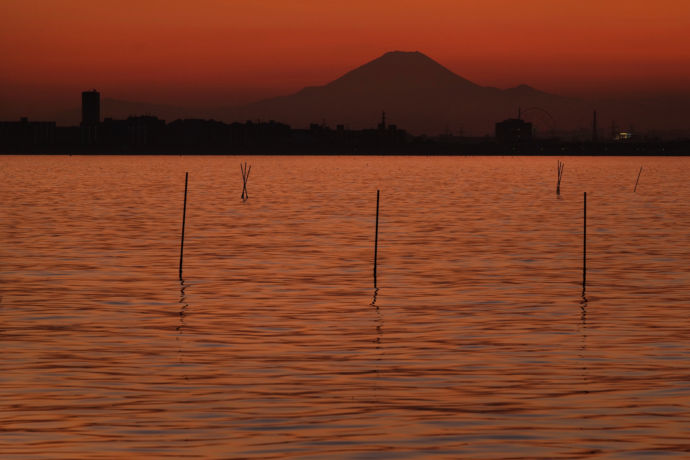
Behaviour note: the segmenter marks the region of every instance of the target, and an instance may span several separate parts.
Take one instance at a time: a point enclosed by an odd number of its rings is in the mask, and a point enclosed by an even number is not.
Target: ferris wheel
[[[546,110],[540,107],[535,106],[522,110],[520,110],[521,118],[527,122],[532,123],[535,134],[547,134],[552,136],[555,135],[556,125],[554,117]]]

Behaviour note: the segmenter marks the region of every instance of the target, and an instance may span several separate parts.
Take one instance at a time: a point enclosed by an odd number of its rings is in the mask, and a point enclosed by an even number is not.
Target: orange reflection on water
[[[690,161],[676,158],[566,158],[560,198],[555,195],[556,158],[208,157],[3,157],[0,181],[4,205],[1,222],[0,379],[0,452],[9,457],[93,458],[100,456],[319,457],[398,456],[463,458],[633,456],[649,453],[684,455],[690,447],[687,333],[689,191],[686,181]],[[185,170],[190,172],[183,283],[177,277]],[[582,299],[582,191],[588,191],[588,266],[586,299]],[[372,284],[376,189],[381,190],[377,291]],[[241,201],[242,180],[237,163],[246,160],[252,165],[248,201]],[[636,194],[631,192],[641,163],[645,168]]]

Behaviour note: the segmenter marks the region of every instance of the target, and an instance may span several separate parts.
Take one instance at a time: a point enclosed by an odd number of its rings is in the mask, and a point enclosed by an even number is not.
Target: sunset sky
[[[687,92],[690,87],[690,0],[520,0],[335,1],[319,0],[4,0],[0,1],[0,117],[55,106],[74,105],[75,93],[92,86],[111,98],[192,106],[232,104],[295,91],[305,86],[324,84],[389,50],[419,50],[459,74],[482,85],[509,87],[524,83],[546,91],[570,95],[637,92]]]

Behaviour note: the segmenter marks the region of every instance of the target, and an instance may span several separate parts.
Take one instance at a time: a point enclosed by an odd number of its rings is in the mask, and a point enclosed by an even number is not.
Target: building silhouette
[[[93,90],[82,92],[82,125],[97,125],[100,121],[100,93],[94,89]]]
[[[22,148],[33,146],[49,145],[56,141],[56,122],[29,121],[27,117],[22,117],[19,121],[7,122],[0,122],[0,142],[6,146]]]
[[[526,122],[520,118],[510,119],[495,123],[495,134],[498,141],[506,143],[514,143],[530,141],[533,139],[533,128],[532,123]]]
[[[386,114],[384,110],[382,113],[381,121],[378,125],[378,129],[381,131],[385,131],[387,127],[386,122]]]
[[[100,122],[100,94],[95,90],[82,92],[82,122],[77,126],[57,126],[54,121],[29,121],[26,117],[16,121],[0,121],[0,152],[14,153],[97,154],[322,154],[420,154],[428,155],[481,154],[493,155],[506,154],[605,154],[609,155],[634,154],[678,154],[687,155],[690,139],[661,143],[657,140],[634,135],[632,128],[628,131],[615,130],[612,140],[602,142],[598,132],[597,113],[592,114],[592,139],[600,142],[564,141],[556,138],[535,139],[532,123],[523,120],[519,110],[517,118],[509,118],[495,124],[496,138],[480,137],[412,135],[390,123],[387,114],[382,111],[380,119],[367,128],[352,129],[341,123],[333,129],[324,123],[312,123],[308,129],[297,128],[272,120],[227,123],[211,119],[179,119],[169,122],[152,115],[132,116],[125,119],[106,118]]]
[[[81,143],[87,145],[92,145],[97,143],[99,139],[100,109],[100,93],[94,89],[93,90],[82,92],[82,119],[80,127],[81,127]]]

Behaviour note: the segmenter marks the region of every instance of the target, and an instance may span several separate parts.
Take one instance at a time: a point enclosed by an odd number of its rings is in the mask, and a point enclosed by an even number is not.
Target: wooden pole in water
[[[245,199],[246,179],[246,175],[244,166],[242,163],[240,164],[241,168],[243,183],[243,188],[241,196],[242,201],[243,200]]]
[[[582,278],[583,296],[585,292],[586,280],[586,238],[587,232],[586,234],[587,224],[587,194],[588,193],[584,192],[584,203],[583,226],[583,269]]]
[[[247,183],[251,169],[251,165],[247,170],[247,164],[246,161],[244,165],[240,164],[242,173],[243,183],[243,188],[241,198],[244,200],[248,199]]]
[[[188,172],[186,172],[185,181],[184,203],[183,208],[183,215],[181,237],[180,262],[179,269],[179,277],[182,281],[183,257],[184,235],[185,231],[186,211],[187,194],[188,184]]]
[[[245,162],[245,167],[246,175],[244,185],[244,190],[245,198],[248,199],[248,192],[246,187],[251,169],[251,164],[247,170],[247,167]]]
[[[641,167],[638,174],[635,186],[634,188],[634,192],[636,192],[636,189],[638,185],[640,176],[642,171],[642,167],[643,169],[642,165]]]
[[[557,195],[561,194],[560,193],[560,185],[561,171],[560,160],[558,160],[557,169]]]
[[[381,191],[377,190],[377,196],[376,215],[375,238],[375,243],[374,266],[373,271],[374,281],[374,287],[377,288],[377,261],[378,239],[379,215],[379,210],[380,192]]]

